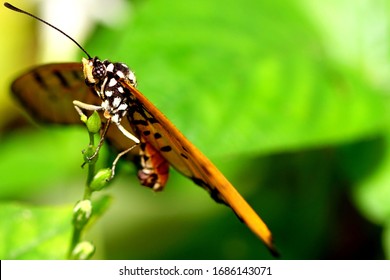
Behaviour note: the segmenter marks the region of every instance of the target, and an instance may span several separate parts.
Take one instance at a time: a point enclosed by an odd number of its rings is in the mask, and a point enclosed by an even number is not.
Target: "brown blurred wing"
[[[22,75],[14,81],[11,87],[12,91],[23,106],[32,116],[36,120],[43,122],[62,124],[76,124],[80,123],[80,117],[73,107],[73,100],[79,100],[91,104],[100,104],[101,102],[97,96],[85,85],[81,63],[60,63],[58,64],[52,64],[44,65],[34,68]]]
[[[192,180],[198,185],[206,189],[216,201],[224,203],[232,208],[236,214],[268,247],[271,251],[276,254],[272,241],[272,236],[270,231],[262,220],[238,192],[223,175],[193,144],[189,142],[173,124],[140,92],[129,83],[125,81],[121,81],[123,86],[129,89],[139,102],[136,107],[129,112],[129,120],[142,137],[158,151],[177,170]]]
[[[73,100],[78,100],[85,103],[99,105],[101,104],[101,100],[90,87],[86,86],[81,63],[58,63],[56,64],[49,64],[36,67],[23,74],[12,83],[11,89],[14,95],[25,109],[26,109],[32,118],[40,122],[58,124],[74,124],[83,125],[78,114],[73,105]],[[115,126],[111,126],[107,134],[108,141],[119,151],[124,150],[133,144],[130,140],[125,137]],[[132,153],[137,154],[139,149],[135,149]],[[132,131],[130,126],[126,125],[127,130]]]

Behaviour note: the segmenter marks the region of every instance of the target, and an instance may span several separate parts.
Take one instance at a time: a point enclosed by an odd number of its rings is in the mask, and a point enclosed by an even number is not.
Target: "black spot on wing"
[[[156,140],[162,137],[162,135],[160,133],[156,132],[155,134],[154,132],[154,137]]]
[[[66,79],[62,74],[60,71],[56,70],[55,70],[51,73],[60,81],[61,85],[62,86],[66,88],[70,88],[70,84],[69,83]]]
[[[200,165],[202,169],[207,175],[207,176],[211,177],[209,176],[213,176],[212,175],[207,167],[203,165]]]
[[[81,71],[77,71],[73,70],[72,72],[72,76],[75,80],[79,80],[81,81],[85,80],[84,76],[82,75]]]
[[[232,208],[230,206],[223,198],[218,190],[214,187],[212,187],[204,181],[202,179],[194,177],[191,177],[191,180],[196,184],[206,189],[209,193],[212,199],[218,203],[224,204],[225,205],[231,208],[237,217],[241,222],[244,222],[242,218],[238,215],[236,211]]]
[[[182,153],[180,153],[180,154],[183,158],[188,159],[188,156],[186,154]]]
[[[48,87],[43,78],[40,74],[39,72],[35,71],[33,72],[32,73],[33,79],[34,79],[36,83],[40,85],[43,89],[47,89]]]
[[[164,152],[168,152],[172,150],[172,147],[168,145],[166,146],[164,146],[160,148],[160,151]]]
[[[151,132],[148,130],[146,130],[142,132],[144,136],[146,136],[150,135]]]
[[[147,117],[147,121],[152,124],[157,123],[159,122],[153,117],[149,117],[148,119]]]
[[[149,160],[150,157],[146,155],[143,155],[143,159],[145,162]]]
[[[196,184],[206,189],[210,194],[210,195],[217,203],[221,203],[227,205],[223,198],[221,197],[219,192],[216,188],[212,187],[203,180],[199,178],[195,177],[191,177],[191,180]]]
[[[146,120],[140,119],[136,119],[138,120],[132,120],[132,122],[135,126],[136,125],[148,126],[148,122]]]
[[[225,201],[221,196],[219,191],[217,189],[213,188],[211,188],[209,192],[210,192],[211,197],[218,203],[219,203],[223,204],[228,205]]]
[[[191,180],[196,184],[200,186],[205,187],[208,189],[211,189],[210,186],[209,186],[201,179],[196,177],[192,177]]]
[[[188,152],[187,148],[184,146],[182,146],[183,150],[187,152]]]

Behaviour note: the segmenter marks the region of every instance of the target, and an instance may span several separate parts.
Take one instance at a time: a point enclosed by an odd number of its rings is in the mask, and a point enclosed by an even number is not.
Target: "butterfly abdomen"
[[[152,146],[146,142],[141,141],[140,148],[140,161],[142,169],[138,170],[138,178],[141,184],[151,188],[155,191],[161,191],[163,190],[168,179],[169,171],[169,164],[167,160]]]

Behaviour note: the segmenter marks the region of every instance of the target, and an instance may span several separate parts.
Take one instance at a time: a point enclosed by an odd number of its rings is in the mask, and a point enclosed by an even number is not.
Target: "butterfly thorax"
[[[97,95],[99,96],[102,101],[101,105],[104,111],[104,116],[111,119],[115,123],[119,123],[126,114],[129,106],[129,102],[132,97],[124,88],[119,80],[127,80],[131,85],[136,86],[136,77],[126,64],[120,63],[113,63],[107,60],[101,61],[96,57],[91,59],[83,59],[83,70],[86,78],[85,80],[88,86],[93,86]]]

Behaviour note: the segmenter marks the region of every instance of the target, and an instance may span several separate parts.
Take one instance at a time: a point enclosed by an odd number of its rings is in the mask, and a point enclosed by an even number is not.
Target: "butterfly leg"
[[[126,137],[135,142],[135,143],[137,146],[140,142],[140,140],[135,136],[123,127],[120,123],[116,123],[116,124],[118,128]]]
[[[109,127],[111,123],[111,119],[108,119],[106,124],[105,125],[104,129],[101,135],[100,134],[100,139],[95,151],[92,156],[88,157],[88,160],[91,160],[96,157],[100,150],[104,142],[105,138],[106,135]]]
[[[77,100],[74,100],[73,103],[74,107],[80,116],[81,119],[84,123],[87,119],[87,116],[83,113],[82,109],[90,111],[102,111],[104,107],[100,106],[94,105],[81,102]]]
[[[118,128],[126,137],[135,142],[131,147],[119,153],[113,162],[111,170],[111,175],[110,180],[114,177],[116,165],[119,160],[122,156],[126,154],[136,147],[140,142],[140,140],[135,136],[127,130],[118,122],[116,124]]]
[[[109,180],[113,179],[113,178],[115,174],[115,170],[117,163],[121,157],[129,152],[137,146],[139,145],[137,144],[133,144],[131,147],[119,153],[118,154],[113,162],[111,169],[111,176]]]

